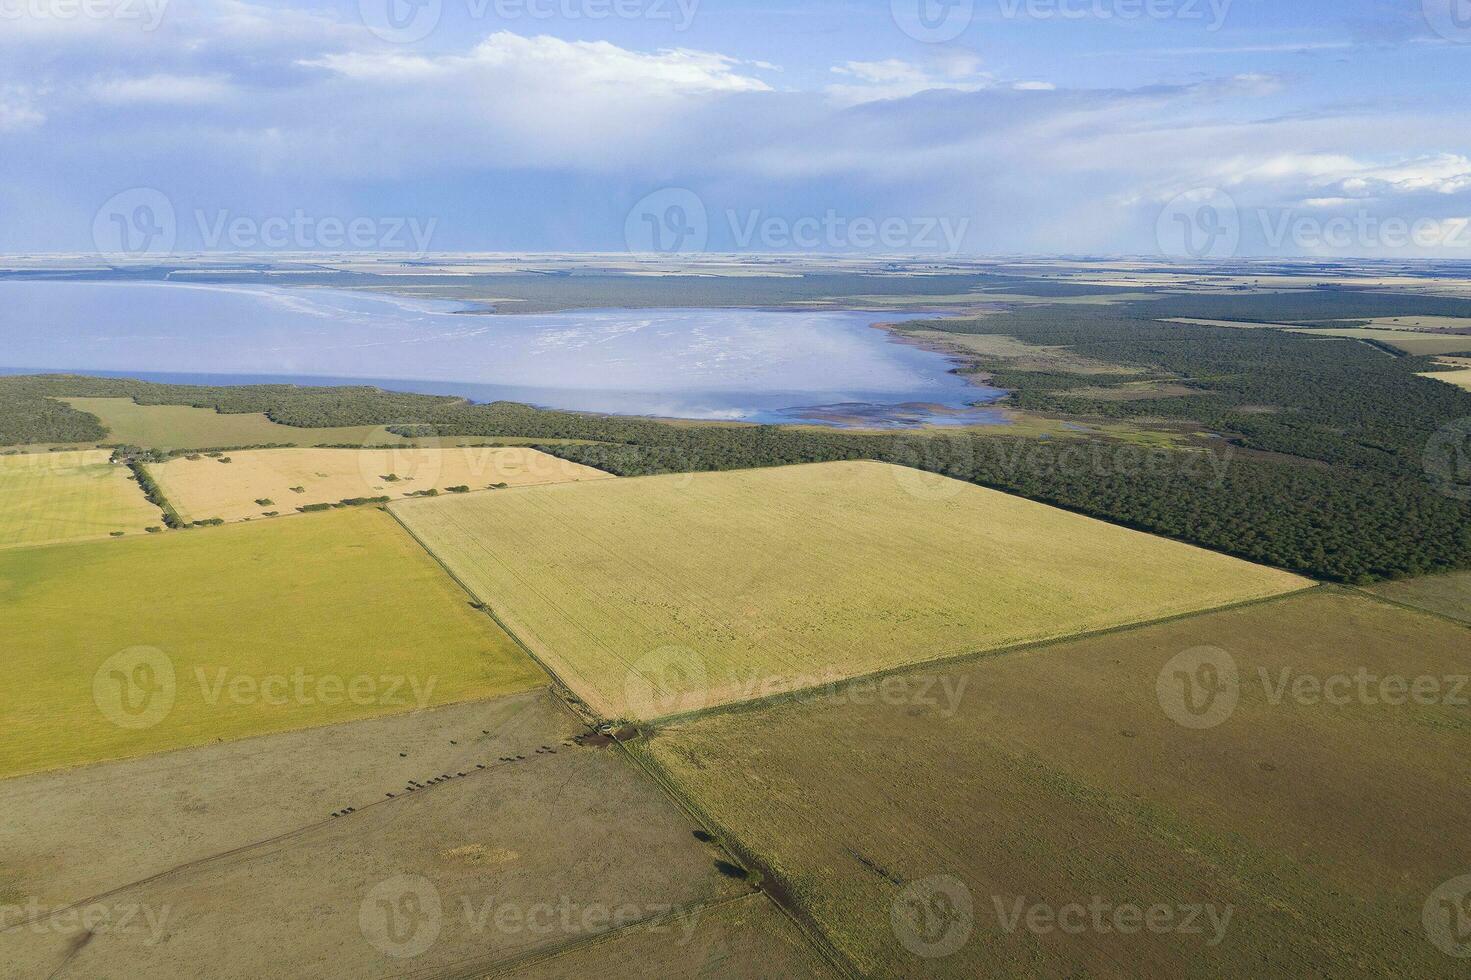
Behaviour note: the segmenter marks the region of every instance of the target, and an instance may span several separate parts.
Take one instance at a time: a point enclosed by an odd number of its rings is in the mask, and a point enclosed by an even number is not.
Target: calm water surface
[[[875,425],[999,422],[999,412],[969,407],[999,398],[1003,392],[966,383],[947,356],[895,341],[871,324],[894,315],[870,312],[726,309],[583,310],[553,314],[487,315],[463,312],[462,304],[313,288],[155,283],[0,280],[0,364],[11,370],[37,369],[119,374],[163,381],[206,383],[372,383],[392,390],[458,395],[480,401],[508,399],[551,408],[684,418]]]

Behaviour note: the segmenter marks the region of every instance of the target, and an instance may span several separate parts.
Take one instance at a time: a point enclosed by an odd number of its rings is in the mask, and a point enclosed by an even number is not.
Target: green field
[[[107,442],[160,449],[186,449],[273,444],[312,446],[326,444],[390,444],[406,441],[381,426],[354,426],[303,428],[278,424],[261,413],[223,414],[207,408],[178,405],[139,405],[130,398],[67,397],[60,399],[78,410],[95,415],[108,430]]]
[[[26,545],[34,545],[106,537],[116,532],[141,533],[146,527],[162,525],[161,511],[148,502],[125,466],[109,463],[109,452],[93,450],[9,455],[0,455],[0,549]]]
[[[0,704],[6,738],[0,746],[0,777],[381,714],[517,691],[546,682],[543,674],[464,594],[391,518],[376,510],[356,509],[266,524],[169,533],[158,537],[0,551],[0,635],[5,635],[8,673]]]
[[[1471,799],[1464,763],[1471,748],[1471,712],[1446,678],[1465,680],[1469,632],[1452,623],[1369,599],[1321,591],[887,679],[888,687],[844,687],[811,700],[723,711],[669,724],[629,743],[758,867],[776,878],[776,889],[848,959],[855,975],[977,977],[1447,977],[1458,967],[1429,940],[1421,915],[1434,889],[1471,867],[1471,840],[1463,830]],[[1179,672],[1195,681],[1201,648],[1215,648],[1218,690],[1237,693],[1185,710]],[[1104,925],[1065,929],[1045,914],[1096,901],[1106,910]],[[1160,929],[1114,929],[1113,910],[1167,908]],[[1438,697],[1415,703],[1395,681],[1437,684]],[[1363,697],[1355,679],[1362,669],[1372,678]],[[1185,928],[1183,908],[1194,908],[1196,932]],[[1214,727],[1186,727],[1175,716],[1210,722]]]
[[[452,499],[402,501],[390,507],[517,637],[603,718],[656,718],[811,686],[916,662],[1113,627],[1300,589],[1309,583],[1292,575],[1083,517],[1002,493],[890,464],[847,462],[757,470],[638,478],[509,490]]]
[[[1461,621],[1471,623],[1471,572],[1461,571],[1381,583],[1368,587],[1372,592],[1392,600],[1425,609]]]

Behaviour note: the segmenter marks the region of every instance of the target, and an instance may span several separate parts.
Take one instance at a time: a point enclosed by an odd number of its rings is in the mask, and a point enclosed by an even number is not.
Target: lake
[[[367,383],[394,390],[463,396],[478,401],[505,399],[558,409],[683,418],[878,426],[999,422],[1000,412],[972,407],[1005,395],[950,373],[955,363],[946,355],[898,342],[871,324],[896,316],[879,312],[739,309],[605,309],[543,314],[486,314],[455,303],[332,289],[143,282],[2,280],[0,284],[0,361],[9,372],[37,370],[123,375],[159,381],[228,384],[282,382],[313,384]]]

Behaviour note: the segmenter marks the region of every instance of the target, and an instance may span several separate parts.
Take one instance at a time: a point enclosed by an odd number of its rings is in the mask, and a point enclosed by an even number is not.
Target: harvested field
[[[127,467],[109,462],[110,452],[102,450],[0,455],[0,549],[107,537],[117,532],[132,535],[162,524],[162,512],[147,501]]]
[[[482,975],[506,963],[594,939],[607,930],[665,919],[675,940],[698,932],[704,909],[751,890],[715,868],[723,852],[694,838],[691,823],[646,776],[615,751],[572,743],[582,725],[546,691],[500,703],[461,706],[427,717],[424,731],[374,722],[376,734],[358,739],[351,724],[331,730],[253,740],[226,757],[214,746],[96,768],[100,782],[72,781],[85,800],[61,803],[69,821],[107,808],[106,790],[157,769],[149,764],[169,758],[196,776],[167,772],[153,794],[133,789],[128,798],[143,811],[125,825],[116,856],[105,858],[110,875],[125,871],[125,853],[143,861],[133,884],[78,902],[79,916],[51,915],[53,900],[38,897],[39,919],[0,931],[0,958],[16,975],[160,978],[308,976],[354,978],[407,974]],[[104,884],[85,870],[47,867],[42,848],[21,838],[22,855],[42,854],[41,867],[17,886],[21,894],[46,893],[51,872],[73,877],[66,894]],[[168,838],[184,849],[174,869],[147,879],[167,850],[141,824],[150,812],[165,826],[200,833],[205,840]],[[283,795],[289,815],[266,814],[271,803],[231,786],[230,772],[213,763],[244,760],[250,790]],[[25,818],[44,824],[43,798],[59,799],[57,778],[20,782],[39,794]],[[311,756],[318,744],[353,769],[334,774]],[[281,768],[299,761],[307,766],[300,786],[282,786]],[[79,920],[86,914],[108,926],[88,934]],[[53,846],[63,846],[59,835],[42,827],[36,831]],[[400,761],[393,748],[402,739],[412,758]],[[325,808],[355,806],[351,813],[331,818]],[[430,783],[426,765],[451,777]],[[409,777],[426,781],[423,789],[408,792]],[[313,789],[321,791],[314,814],[307,811]],[[433,745],[448,735],[460,744]]]
[[[186,521],[219,518],[229,522],[250,519],[276,512],[289,514],[304,506],[335,504],[346,499],[404,496],[462,486],[477,491],[502,483],[514,486],[609,478],[607,473],[523,447],[406,448],[388,449],[274,449],[231,452],[221,456],[180,457],[147,467],[172,505]]]
[[[741,471],[637,478],[396,503],[392,509],[522,642],[604,718],[656,718],[928,660],[1163,617],[1304,588],[1302,578],[942,477],[880,463],[844,462]]]
[[[1366,587],[1369,591],[1395,601],[1418,607],[1452,618],[1471,623],[1471,572],[1462,571],[1380,583]]]
[[[1471,391],[1471,368],[1462,368],[1457,370],[1420,373],[1421,377],[1444,382],[1466,390]]]
[[[1359,596],[1318,592],[978,661],[969,666],[892,676],[889,686],[842,689],[804,702],[742,708],[673,723],[631,745],[666,772],[679,790],[776,877],[781,888],[861,973],[888,976],[1445,977],[1457,962],[1437,948],[1421,919],[1434,889],[1471,868],[1471,840],[1462,832],[1471,801],[1463,763],[1471,746],[1471,714],[1452,686],[1467,673],[1467,629]],[[1438,699],[1416,704],[1390,679],[1434,678]],[[1195,688],[1188,707],[1179,677],[1207,679],[1204,663],[1217,665],[1217,701]],[[1371,674],[1370,697],[1346,697],[1333,679],[1362,671]]]
[[[519,980],[581,980],[585,978],[627,975],[633,970],[640,976],[667,978],[719,977],[728,980],[827,980],[841,976],[813,950],[798,928],[763,894],[748,894],[702,912],[685,935],[676,922],[651,924],[609,937],[606,941],[578,946],[564,953],[538,959],[490,974],[494,977],[515,977]]]
[[[0,551],[0,632],[7,638],[8,682],[0,691],[0,709],[8,736],[0,745],[0,777],[498,695],[541,685],[546,677],[494,623],[470,606],[466,596],[387,514],[366,508],[256,526],[174,532],[151,538]]]
[[[206,745],[96,765],[16,777],[4,782],[4,821],[0,823],[0,879],[46,906],[64,906],[183,865],[310,826],[349,806],[363,808],[403,789],[410,779],[426,783],[431,777],[504,756],[531,755],[546,741],[547,696],[544,688],[504,697]],[[155,845],[165,837],[173,843],[166,849]]]

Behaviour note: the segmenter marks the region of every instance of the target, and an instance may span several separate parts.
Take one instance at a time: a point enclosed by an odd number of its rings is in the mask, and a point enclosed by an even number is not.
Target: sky
[[[1471,258],[1471,0],[371,0],[0,0],[0,253],[99,252],[105,256],[276,251],[534,251],[1141,255],[1190,259],[1259,255]]]

